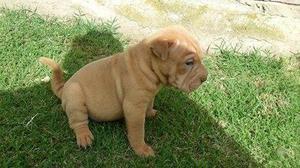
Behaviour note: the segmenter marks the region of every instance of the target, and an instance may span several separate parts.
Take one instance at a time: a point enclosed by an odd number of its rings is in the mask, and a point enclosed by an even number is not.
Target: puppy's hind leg
[[[67,114],[69,122],[70,127],[72,128],[76,136],[77,144],[80,147],[86,148],[87,146],[91,145],[94,138],[88,126],[88,113],[87,108],[85,104],[85,98],[81,88],[79,84],[73,83],[75,84],[70,84],[69,86],[64,89],[64,93],[63,105]]]

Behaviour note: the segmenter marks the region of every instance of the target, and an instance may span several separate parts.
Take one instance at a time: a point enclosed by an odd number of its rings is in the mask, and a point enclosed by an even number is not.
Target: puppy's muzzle
[[[199,72],[198,75],[197,75],[192,79],[188,89],[189,91],[187,92],[191,92],[195,90],[203,83],[207,80],[208,74],[208,73],[205,67],[203,65],[198,72]]]

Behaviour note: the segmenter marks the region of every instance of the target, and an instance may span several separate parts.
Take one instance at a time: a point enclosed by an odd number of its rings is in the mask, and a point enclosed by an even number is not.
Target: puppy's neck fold
[[[151,56],[147,48],[143,42],[141,42],[138,44],[133,46],[128,49],[128,62],[132,62],[130,64],[135,67],[132,73],[139,73],[141,74],[136,76],[142,76],[143,79],[136,79],[138,80],[142,83],[148,83],[148,85],[153,85],[151,86],[150,87],[154,89],[156,90],[161,84],[161,82],[153,67],[152,62]],[[154,85],[156,87],[154,88],[153,87]]]
[[[157,77],[157,80],[158,78],[160,84],[167,85],[168,83],[168,75],[166,75],[162,74],[157,64],[156,64],[154,59],[152,57],[151,59],[151,67],[154,73]]]
[[[159,65],[159,60],[158,62],[157,57],[154,56],[152,51],[151,50],[147,41],[145,40],[144,40],[132,48],[134,48],[134,50],[138,50],[139,51],[133,53],[142,53],[144,54],[136,55],[136,57],[143,63],[139,64],[141,70],[145,72],[146,72],[146,68],[148,73],[151,71],[151,80],[156,82],[155,83],[158,85],[168,85],[168,75],[163,74],[160,69],[158,63]],[[140,57],[144,57],[145,58],[140,58]]]

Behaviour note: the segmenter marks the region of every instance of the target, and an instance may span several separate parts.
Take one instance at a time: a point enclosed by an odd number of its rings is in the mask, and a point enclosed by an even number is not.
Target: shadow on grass
[[[156,152],[156,158],[143,159],[135,156],[128,144],[126,137],[125,127],[123,122],[109,122],[99,123],[91,122],[91,129],[95,136],[93,147],[86,150],[79,150],[76,145],[74,136],[68,126],[67,118],[60,107],[60,102],[53,94],[50,90],[50,85],[41,84],[33,87],[9,91],[0,91],[1,99],[1,116],[0,120],[1,126],[1,142],[2,164],[8,166],[75,166],[91,167],[109,165],[130,167],[129,165],[137,167],[143,165],[147,167],[170,167],[177,166],[186,167],[197,166],[220,167],[256,167],[261,166],[255,162],[247,151],[230,137],[224,131],[219,125],[208,113],[204,106],[198,104],[189,98],[187,95],[172,89],[163,89],[158,95],[155,102],[155,106],[159,111],[159,116],[155,119],[146,121],[146,137],[149,144],[152,144]],[[69,52],[65,56],[63,62],[63,67],[67,73],[67,79],[85,64],[94,60],[123,50],[121,42],[113,36],[111,32],[91,31],[84,35],[74,38]]]

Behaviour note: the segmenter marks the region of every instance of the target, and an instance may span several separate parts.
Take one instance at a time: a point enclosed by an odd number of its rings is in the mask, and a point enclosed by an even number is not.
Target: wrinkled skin
[[[125,118],[127,129],[129,143],[137,155],[146,157],[154,155],[154,150],[145,141],[145,133],[144,126],[146,117],[153,117],[158,113],[153,108],[154,99],[162,85],[175,87],[186,92],[191,92],[200,86],[207,79],[207,72],[202,62],[202,53],[197,42],[184,28],[174,26],[166,28],[124,51],[103,59],[95,61],[83,67],[77,72],[67,81],[63,81],[63,72],[59,65],[49,58],[40,58],[40,62],[49,66],[53,72],[51,83],[54,94],[60,98],[62,102],[62,106],[68,117],[70,128],[74,130],[78,146],[85,148],[91,144],[94,137],[88,126],[88,119],[91,118],[96,121],[111,121]]]
[[[192,37],[183,29],[177,28],[181,31],[168,30],[157,35],[160,38],[157,38],[151,42],[153,54],[159,58],[154,59],[158,74],[161,74],[167,78],[165,84],[172,86],[186,92],[190,92],[198,88],[207,78],[207,71],[202,63],[202,59],[203,55],[199,45],[196,40]],[[167,50],[167,52],[163,52],[160,50]],[[154,48],[159,44],[159,48]],[[162,45],[165,48],[160,48]]]

